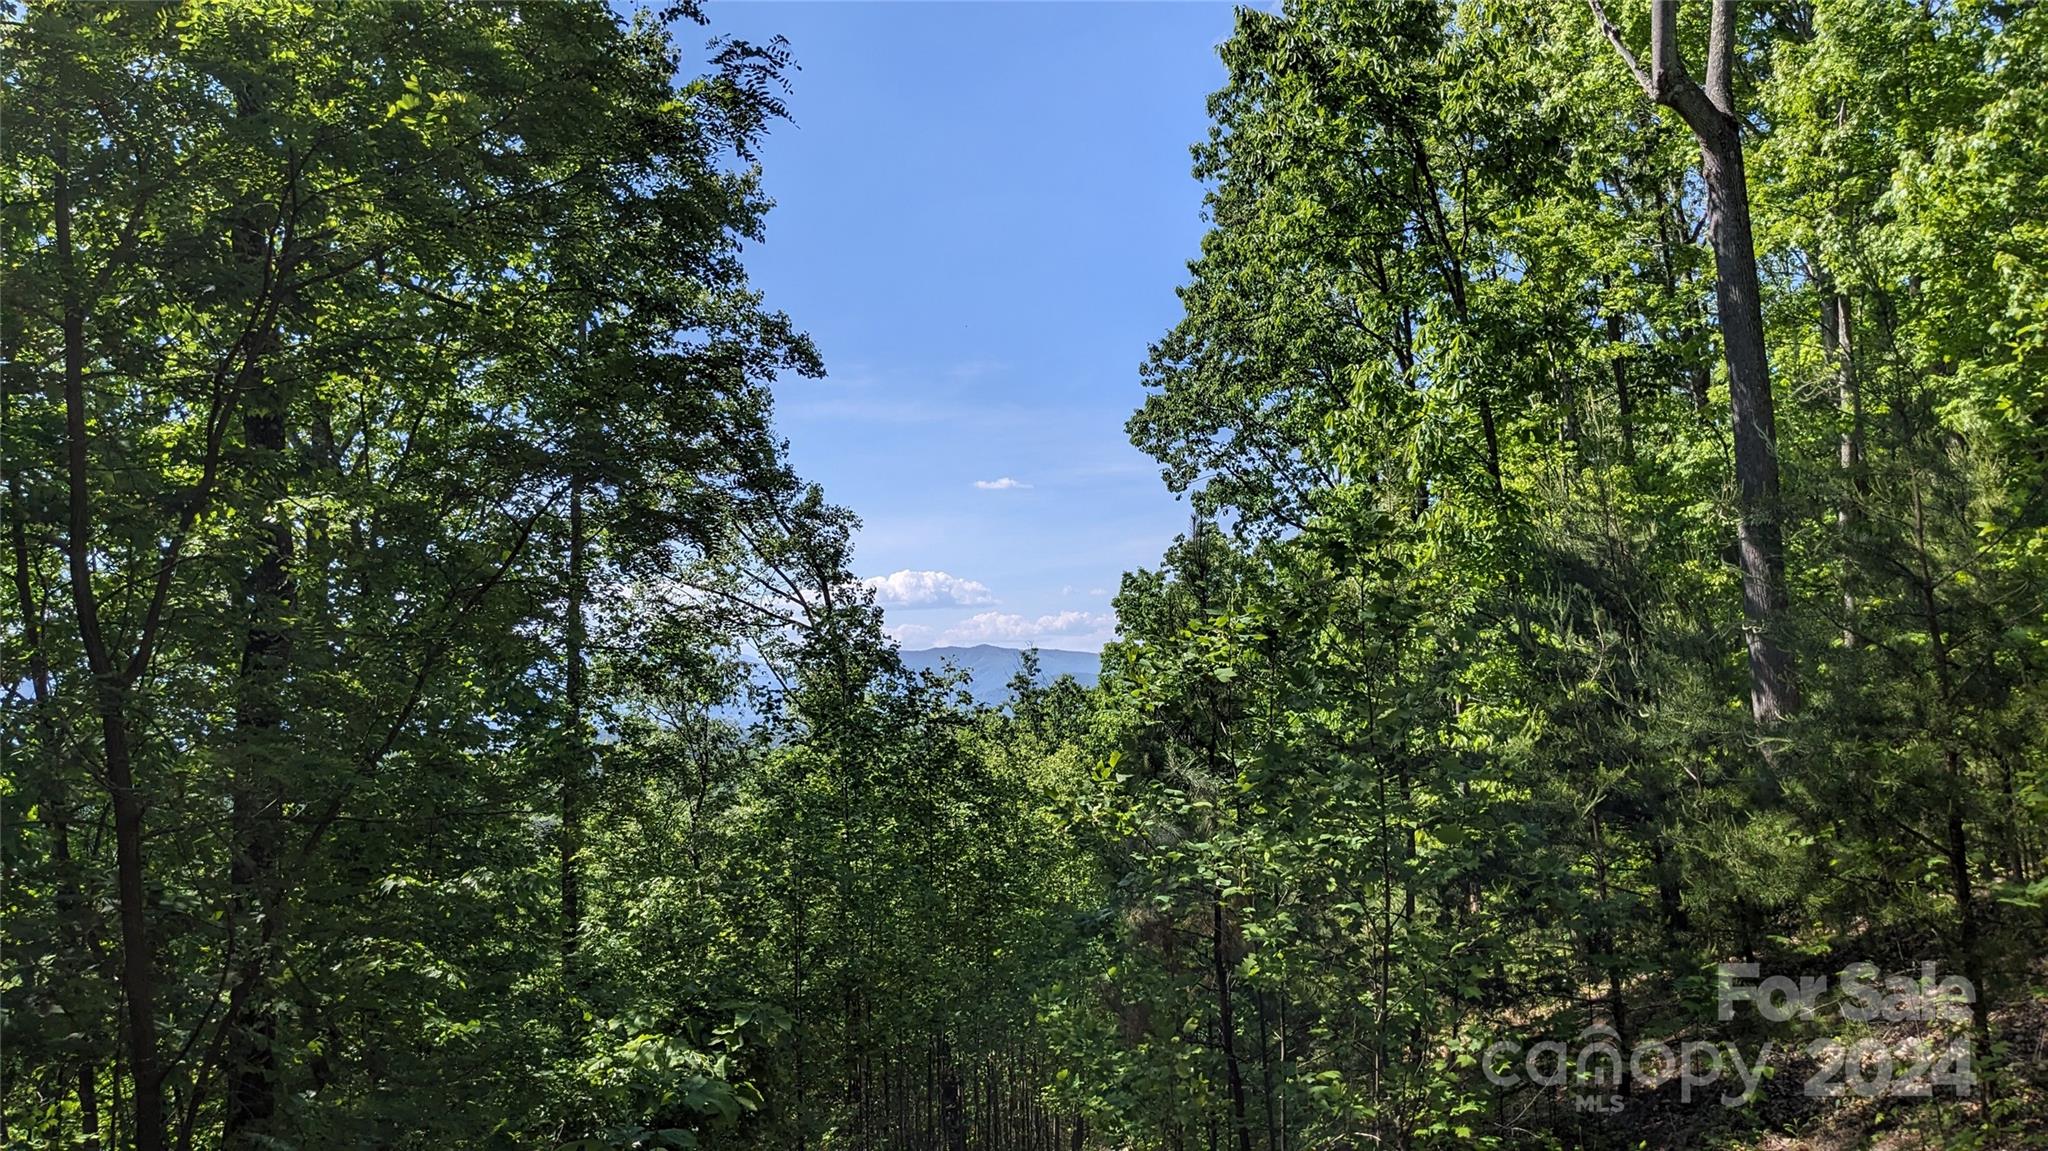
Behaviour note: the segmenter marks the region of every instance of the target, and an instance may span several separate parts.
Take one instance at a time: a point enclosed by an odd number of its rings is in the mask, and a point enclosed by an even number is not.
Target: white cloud
[[[936,629],[918,624],[889,625],[885,629],[886,634],[900,646],[906,649],[914,649],[930,645]]]
[[[994,480],[980,480],[974,481],[974,487],[983,490],[1008,490],[1019,489],[1028,490],[1033,486],[1008,476],[1004,476]]]
[[[978,581],[963,579],[942,571],[918,571],[905,569],[883,576],[874,576],[861,580],[862,584],[873,591],[878,604],[885,607],[910,608],[987,605],[997,602],[989,589]]]
[[[1087,594],[1092,597],[1103,597],[1109,594],[1105,588],[1090,588]]]
[[[1059,645],[1046,641],[1061,640],[1098,645],[1111,637],[1115,622],[1115,614],[1066,610],[1031,618],[1016,614],[993,611],[980,612],[946,629],[941,638],[944,644],[998,643]]]

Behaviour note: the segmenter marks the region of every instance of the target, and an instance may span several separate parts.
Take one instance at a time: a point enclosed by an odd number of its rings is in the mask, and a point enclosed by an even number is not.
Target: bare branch
[[[1599,29],[1616,51],[1635,79],[1647,95],[1654,99],[1655,93],[1650,77],[1644,72],[1637,59],[1628,47],[1620,31],[1607,16],[1600,0],[1588,0],[1592,14]]]

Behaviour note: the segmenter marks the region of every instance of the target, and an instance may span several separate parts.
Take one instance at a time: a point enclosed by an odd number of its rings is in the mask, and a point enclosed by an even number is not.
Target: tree
[[[504,1089],[453,1101],[410,1059],[434,1043],[382,1013],[422,990],[422,970],[466,970],[486,997],[518,980],[518,966],[462,940],[461,917],[480,914],[516,938],[537,922],[521,898],[494,905],[416,879],[458,869],[518,876],[535,863],[518,848],[534,788],[527,739],[554,695],[533,679],[554,662],[532,639],[551,611],[547,559],[558,538],[589,549],[597,529],[554,531],[553,510],[580,492],[602,516],[614,494],[640,511],[617,556],[697,549],[736,514],[737,493],[786,482],[766,414],[766,378],[817,369],[816,353],[748,288],[735,255],[766,209],[748,162],[753,140],[776,113],[781,47],[721,42],[706,76],[682,80],[663,27],[582,3],[523,13],[431,5],[384,10],[29,6],[5,31],[12,106],[6,164],[29,192],[9,201],[7,464],[20,639],[42,667],[34,797],[56,801],[48,850],[71,856],[68,827],[111,814],[112,854],[55,868],[70,933],[54,964],[70,978],[103,977],[124,1024],[84,1028],[124,1043],[75,1053],[79,1099],[117,1099],[137,1146],[187,1145],[211,1126],[228,1146],[254,1145],[310,1122],[289,1103],[324,1088],[323,1127],[465,1126],[496,1102],[548,1103],[513,1084],[543,1064],[512,1060]],[[415,960],[389,961],[407,915],[363,918],[351,903],[394,890],[434,891]],[[118,928],[110,949],[89,912],[103,865]],[[369,1085],[407,1104],[344,1118]],[[452,823],[468,829],[462,852],[432,830]],[[348,973],[314,987],[307,969]]]
[[[1715,257],[1716,313],[1729,380],[1738,506],[1737,534],[1751,680],[1751,712],[1766,729],[1798,709],[1799,696],[1787,643],[1787,597],[1777,430],[1765,340],[1740,119],[1734,100],[1735,33],[1740,10],[1734,0],[1713,0],[1704,86],[1690,77],[1679,53],[1678,0],[1652,0],[1650,68],[1645,71],[1597,0],[1589,0],[1597,24],[1649,98],[1678,112],[1699,142],[1709,230]]]

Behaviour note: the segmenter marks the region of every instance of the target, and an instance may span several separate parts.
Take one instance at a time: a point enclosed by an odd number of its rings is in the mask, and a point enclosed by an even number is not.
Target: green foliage
[[[2014,1146],[2047,1091],[2016,1058],[2037,1015],[2048,844],[2048,602],[2048,13],[2033,5],[1845,0],[1728,7],[1783,472],[1791,651],[1806,706],[1771,727],[1749,718],[1727,397],[1696,140],[1651,103],[1578,0],[1309,0],[1239,13],[1196,167],[1213,221],[1128,430],[1198,517],[1155,569],[1125,575],[1099,689],[1023,667],[999,708],[901,664],[849,562],[856,520],[790,471],[770,422],[769,383],[822,369],[815,348],[749,286],[739,257],[767,210],[753,156],[783,107],[786,46],[715,40],[701,74],[675,50],[698,6],[625,21],[603,4],[31,4],[6,12],[4,419],[9,684],[1,807],[0,1140],[11,1146],[753,1148],[995,1151],[1649,1146],[1746,1140],[1772,1107],[1683,1112],[1646,1081],[1610,1116],[1574,1108],[1590,1079],[1502,1086],[1494,1042],[1757,1038],[1716,1018],[1716,963],[1750,958],[1783,975],[1934,959],[1984,990],[1967,1028],[1987,1087],[1965,1114],[1943,1101],[1893,1110],[1955,1145]]]
[[[1781,9],[1737,7],[1738,99],[1754,107],[1751,178],[1787,490],[1798,661],[1811,701],[1788,729],[1756,730],[1744,706],[1725,382],[1717,378],[1704,197],[1689,131],[1659,117],[1580,6],[1308,1],[1239,14],[1210,140],[1195,151],[1213,219],[1176,327],[1155,346],[1132,435],[1230,536],[1200,525],[1155,572],[1126,577],[1100,743],[1113,751],[1092,808],[1124,913],[1123,940],[1104,955],[1123,1055],[1075,1052],[1126,1139],[1155,1147],[1245,1137],[1262,1144],[1545,1145],[1529,1109],[1563,1104],[1489,1084],[1474,1057],[1491,1038],[1570,1038],[1597,1024],[1627,1044],[1712,1020],[1711,963],[1748,957],[1803,972],[1859,957],[1936,957],[2002,1002],[2030,977],[2041,920],[2020,881],[2038,874],[2040,721],[2039,422],[2041,369],[2026,319],[2041,254],[2028,247],[2047,183],[2038,178],[2036,11],[1850,3]],[[1613,1120],[1549,1119],[1567,1143],[1635,1145],[1643,1121],[1627,1108]],[[1098,1045],[1106,1027],[1069,1023],[1073,1045]],[[1257,1019],[1224,1022],[1232,993]]]

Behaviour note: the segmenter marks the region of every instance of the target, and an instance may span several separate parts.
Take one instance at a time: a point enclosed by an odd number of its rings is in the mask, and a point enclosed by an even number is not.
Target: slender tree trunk
[[[939,1094],[940,1124],[945,1148],[949,1151],[966,1151],[966,1128],[962,1117],[959,1078],[953,1062],[950,1045],[942,1035],[937,1044],[937,1059],[939,1066]]]
[[[564,611],[566,715],[564,721],[558,845],[561,912],[560,956],[567,1012],[572,1031],[580,1026],[582,977],[578,960],[582,915],[582,887],[579,858],[583,818],[583,794],[588,768],[585,735],[585,634],[586,526],[584,520],[584,489],[580,461],[574,462],[569,494],[569,567]]]
[[[1965,814],[1968,787],[1958,743],[1954,681],[1950,655],[1927,538],[1925,504],[1918,474],[1914,475],[1911,492],[1917,583],[1939,696],[1946,785],[1945,850],[1957,912],[1958,943],[1964,975],[1972,987],[1972,1027],[1977,1052],[1988,1058],[1990,1051],[1989,990],[1986,985],[1979,917],[1969,866],[1970,849]],[[1979,1111],[1988,1118],[1991,1093],[1989,1081],[1978,1094]]]
[[[1260,989],[1255,994],[1259,1033],[1259,1050],[1265,1118],[1269,1149],[1276,1149],[1280,1146],[1275,1108],[1275,1086],[1269,1025],[1269,993]]]
[[[1684,936],[1690,929],[1690,920],[1683,901],[1683,878],[1677,858],[1666,842],[1667,830],[1659,826],[1650,841],[1652,869],[1658,892],[1660,918],[1664,932],[1666,950],[1676,954]]]
[[[1631,463],[1635,458],[1633,427],[1633,399],[1629,385],[1627,367],[1619,351],[1625,346],[1620,315],[1611,313],[1605,317],[1605,333],[1614,353],[1610,361],[1617,406],[1617,413],[1624,460]]]
[[[100,1120],[95,1065],[86,1062],[79,1070],[77,1093],[80,1109],[81,1146],[87,1151],[97,1151],[100,1147]]]
[[[67,570],[81,637],[95,685],[94,695],[102,734],[103,764],[114,816],[118,920],[122,949],[120,972],[133,1091],[134,1151],[162,1151],[164,1144],[164,1096],[156,1036],[155,984],[148,918],[142,833],[146,807],[135,785],[127,710],[131,681],[125,669],[115,667],[101,628],[91,574],[91,492],[84,376],[85,354],[84,311],[77,289],[72,236],[72,196],[68,172],[68,149],[57,148],[54,196],[55,243],[63,284],[63,381],[65,401],[68,498]]]
[[[791,882],[792,912],[791,965],[791,1001],[794,1096],[794,1122],[797,1150],[802,1151],[808,1146],[807,1112],[807,1062],[805,1016],[803,1008],[805,928],[805,910],[800,871],[792,866]]]
[[[1730,380],[1738,506],[1738,537],[1751,676],[1752,714],[1759,723],[1772,724],[1798,708],[1798,698],[1790,657],[1782,642],[1788,603],[1785,580],[1780,491],[1773,399],[1765,355],[1759,288],[1751,231],[1742,146],[1735,119],[1726,116],[1710,128],[1696,127],[1702,150],[1702,171],[1708,190],[1710,232],[1716,259],[1717,308]]]
[[[1958,909],[1958,933],[1965,974],[1974,987],[1973,1025],[1983,1049],[1988,1052],[1988,997],[1983,983],[1984,975],[1981,954],[1981,930],[1972,883],[1968,871],[1970,852],[1961,796],[1964,787],[1958,754],[1952,749],[1945,754],[1952,794],[1946,813],[1946,844],[1954,896]]]
[[[1212,949],[1213,969],[1217,987],[1219,1028],[1232,1109],[1233,1125],[1238,1151],[1251,1151],[1251,1138],[1247,1115],[1246,1093],[1236,1046],[1229,963],[1226,950],[1224,901],[1219,894],[1212,902]]]
[[[276,1106],[278,1017],[268,977],[272,949],[278,944],[283,906],[279,867],[281,819],[287,791],[276,767],[285,753],[276,743],[284,712],[280,694],[291,657],[292,639],[287,620],[295,596],[290,572],[294,551],[292,527],[267,507],[255,530],[261,558],[243,580],[247,619],[237,685],[235,749],[231,786],[230,930],[235,933],[236,977],[224,1026],[228,1027],[222,1145],[231,1151],[260,1145]],[[244,441],[253,465],[253,490],[273,498],[284,494],[279,474],[288,444],[289,397],[268,364],[277,337],[272,326],[254,337],[237,384],[242,396]],[[272,264],[268,226],[251,211],[237,221],[232,242],[238,265],[253,280],[267,276]]]
[[[135,787],[125,712],[125,685],[102,681],[98,694],[106,770],[113,803],[116,844],[118,918],[122,942],[121,981],[126,1005],[136,1151],[163,1151],[164,1096],[155,1038],[155,984],[147,919],[142,844],[144,805]]]
[[[1863,410],[1860,382],[1855,368],[1852,301],[1846,294],[1835,292],[1826,297],[1823,307],[1823,342],[1835,367],[1838,406],[1843,423],[1839,444],[1839,466],[1846,484],[1837,510],[1837,527],[1844,553],[1841,572],[1843,624],[1842,645],[1852,650],[1860,644],[1856,626],[1857,605],[1852,562],[1847,555],[1860,514],[1860,502],[1864,493],[1862,464]]]
[[[1380,928],[1373,1028],[1372,1121],[1375,1142],[1385,1142],[1385,1109],[1382,1105],[1389,1063],[1387,1048],[1387,1023],[1390,1017],[1391,956],[1393,947],[1393,865],[1388,822],[1386,772],[1383,765],[1378,774],[1376,789],[1381,889],[1379,894]]]
[[[73,813],[68,781],[64,777],[57,730],[51,714],[51,676],[32,570],[26,521],[27,498],[18,468],[9,465],[6,470],[14,585],[24,645],[28,648],[30,697],[38,759],[45,777],[37,791],[44,796],[43,813],[50,829],[52,861],[56,871],[56,905],[77,962],[88,969],[105,966],[98,961],[91,929],[91,914],[80,888],[70,848],[69,824]],[[99,1147],[99,1115],[95,1063],[90,1056],[78,1069],[76,1092],[79,1104],[82,1145],[91,1150]],[[0,376],[0,440],[11,434],[12,401],[5,376]]]
[[[1286,985],[1284,974],[1277,998],[1278,1054],[1281,1072],[1281,1094],[1279,1098],[1279,1140],[1276,1146],[1278,1151],[1287,1151],[1289,1131],[1287,1104],[1287,1087],[1291,1079],[1288,1061],[1288,1040],[1289,1036]]]
[[[1596,806],[1591,816],[1592,843],[1595,874],[1595,892],[1601,917],[1601,926],[1591,934],[1591,941],[1595,959],[1605,975],[1608,988],[1608,1009],[1621,1059],[1616,1069],[1615,1089],[1624,1097],[1631,1093],[1628,1059],[1632,1038],[1621,972],[1621,962],[1612,929],[1608,925],[1611,896],[1609,883],[1606,840],[1602,815]]]
[[[1769,727],[1798,709],[1799,699],[1790,656],[1784,645],[1788,614],[1774,405],[1766,356],[1740,121],[1734,113],[1732,91],[1733,39],[1737,0],[1713,0],[1705,87],[1689,78],[1678,53],[1678,0],[1654,0],[1650,69],[1646,73],[1597,0],[1589,0],[1598,24],[1650,98],[1677,111],[1693,132],[1701,150],[1701,174],[1707,190],[1708,229],[1715,258],[1716,304],[1730,386],[1738,511],[1738,544],[1751,683],[1751,712],[1758,725]]]

